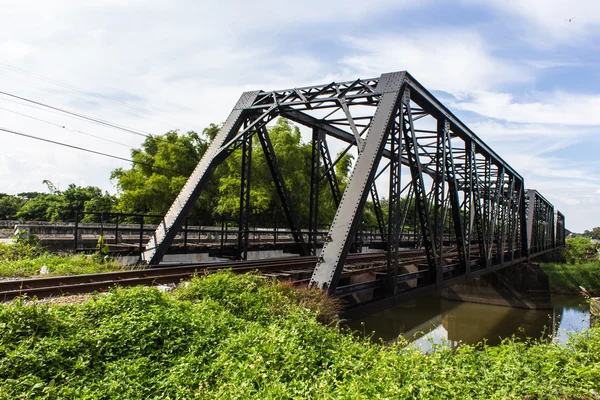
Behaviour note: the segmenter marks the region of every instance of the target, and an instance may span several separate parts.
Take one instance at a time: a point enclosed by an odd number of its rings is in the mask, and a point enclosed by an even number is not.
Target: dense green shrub
[[[193,281],[170,296],[151,288],[117,289],[79,305],[64,306],[18,302],[0,305],[0,399],[110,399],[258,398],[265,399],[308,398],[338,399],[411,398],[465,398],[482,399],[511,398],[592,398],[592,390],[600,391],[600,327],[574,336],[566,347],[540,343],[526,343],[508,340],[498,347],[462,347],[454,351],[441,349],[426,355],[400,344],[386,347],[340,332],[336,324],[324,325],[317,321],[318,311],[301,305],[303,295],[295,296],[292,289],[253,275],[234,276],[227,271]]]
[[[579,237],[570,238],[566,240],[566,249],[564,253],[566,261],[570,264],[578,264],[582,262],[593,260],[598,260],[598,256],[597,245],[589,239],[581,236]]]

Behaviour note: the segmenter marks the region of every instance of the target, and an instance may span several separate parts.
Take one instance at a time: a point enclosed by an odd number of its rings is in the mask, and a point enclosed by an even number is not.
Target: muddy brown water
[[[571,334],[582,331],[590,327],[590,317],[589,306],[581,297],[558,295],[552,297],[553,310],[530,310],[445,300],[435,295],[410,302],[346,324],[359,335],[369,336],[375,342],[394,343],[401,334],[415,346],[428,353],[437,345],[448,347],[457,347],[460,343],[475,344],[485,341],[488,345],[497,345],[505,338],[515,336],[522,339],[529,338],[552,340],[558,343],[565,343]]]

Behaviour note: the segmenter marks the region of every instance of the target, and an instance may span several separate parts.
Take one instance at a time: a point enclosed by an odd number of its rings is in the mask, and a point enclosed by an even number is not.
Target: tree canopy
[[[66,190],[62,191],[57,190],[51,182],[45,181],[51,193],[41,194],[36,194],[28,199],[24,196],[18,195],[14,197],[22,202],[20,209],[12,216],[20,220],[49,221],[73,221],[77,212],[95,213],[110,212],[116,203],[116,198],[107,192],[103,192],[100,188],[92,186],[84,187],[78,186],[74,184],[70,184]],[[84,222],[95,222],[99,220],[99,216],[92,214],[83,215],[79,218]]]
[[[586,230],[585,229],[583,236],[591,239],[600,240],[600,227],[596,227],[591,230],[592,231]]]

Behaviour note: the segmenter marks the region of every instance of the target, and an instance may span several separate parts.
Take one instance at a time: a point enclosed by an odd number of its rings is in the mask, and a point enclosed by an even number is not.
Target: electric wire
[[[136,164],[145,166],[154,169],[158,169],[166,171],[180,175],[185,175],[178,171],[166,168],[154,166],[154,165],[110,154],[77,146],[31,135],[16,131],[0,127],[0,131],[24,137],[57,145],[90,153],[124,161],[132,164]]]
[[[52,89],[33,84],[25,80],[20,79],[0,73],[0,78],[6,79],[11,81],[18,82],[29,87],[63,97],[76,100],[82,103],[94,105],[98,106],[98,103],[93,99],[81,97],[68,92],[57,90]],[[137,117],[141,117],[142,116],[139,111],[128,109],[124,110],[117,105],[113,104],[108,104],[111,108],[120,111],[124,111],[130,115]],[[162,123],[167,124],[166,121],[161,121]],[[154,116],[149,116],[152,118]],[[1,63],[0,67],[2,67]],[[172,123],[168,123],[170,125]]]
[[[59,124],[39,118],[29,115],[12,110],[0,106],[0,110],[2,110],[19,115],[41,122],[66,130],[70,132],[77,133],[95,138],[101,140],[115,144],[131,149],[132,146],[116,141],[103,137],[86,132],[74,129],[69,128],[63,125]]]
[[[37,110],[58,115],[65,116],[64,114],[54,110],[41,107],[34,104],[25,103],[7,98],[0,98],[0,101],[8,102],[19,105],[20,106],[24,106]],[[108,128],[106,126],[99,124],[97,124],[91,121],[86,121],[104,128]],[[76,118],[72,116],[67,114],[66,116],[69,117]]]
[[[118,125],[107,121],[71,111],[52,106],[44,103],[33,100],[3,91],[0,91],[0,94],[14,98],[54,110],[64,113],[86,120],[102,125],[117,129],[134,134],[140,136],[144,137],[148,137],[151,135],[123,126]]]
[[[54,84],[83,94],[114,103],[114,104],[126,107],[138,111],[153,115],[157,117],[165,118],[192,126],[195,125],[187,121],[165,115],[159,112],[151,110],[111,98],[97,93],[86,90],[70,84],[46,77],[6,64],[0,64],[1,68],[29,76],[39,80]]]

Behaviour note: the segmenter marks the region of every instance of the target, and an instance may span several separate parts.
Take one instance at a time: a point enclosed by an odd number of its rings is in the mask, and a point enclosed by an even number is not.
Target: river
[[[552,297],[553,310],[530,310],[445,300],[435,295],[406,303],[359,320],[349,322],[348,326],[360,335],[371,336],[373,341],[388,343],[396,342],[398,335],[403,335],[414,346],[427,353],[436,345],[455,347],[460,343],[467,344],[476,344],[484,341],[490,345],[498,345],[502,339],[514,336],[521,338],[542,338],[564,344],[572,333],[581,331],[590,327],[590,316],[589,307],[580,296],[572,296],[556,295]]]

